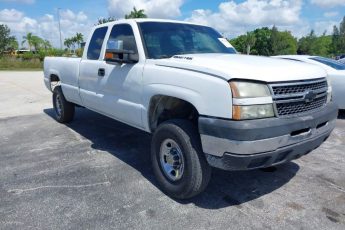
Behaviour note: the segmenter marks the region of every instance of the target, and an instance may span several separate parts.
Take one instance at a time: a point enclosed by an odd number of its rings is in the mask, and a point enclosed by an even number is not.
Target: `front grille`
[[[307,90],[317,90],[325,88],[327,88],[327,81],[321,81],[323,82],[318,82],[310,84],[293,85],[281,86],[276,86],[272,87],[274,95],[280,95],[289,94],[302,93],[306,91]]]
[[[327,100],[327,91],[328,87],[326,78],[318,79],[304,81],[298,81],[290,82],[276,83],[270,84],[270,88],[272,92],[273,96],[273,100],[275,104],[276,112],[279,117],[297,116],[298,115],[316,111],[322,108],[326,104]],[[310,93],[312,98],[307,98]]]
[[[277,110],[279,116],[285,116],[293,114],[298,114],[316,110],[323,106],[326,102],[327,100],[327,96],[323,96],[311,102],[307,103],[303,101],[287,103],[282,103],[276,104]]]

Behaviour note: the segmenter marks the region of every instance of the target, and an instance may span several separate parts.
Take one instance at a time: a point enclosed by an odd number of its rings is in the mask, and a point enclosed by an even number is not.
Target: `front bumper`
[[[201,137],[202,147],[208,161],[211,166],[228,170],[244,170],[267,167],[290,161],[308,153],[323,143],[328,137],[335,126],[335,120],[337,116],[338,110],[334,103],[330,103],[324,108],[317,112],[300,117],[286,118],[272,118],[256,120],[236,121],[205,117],[199,117],[199,130]]]

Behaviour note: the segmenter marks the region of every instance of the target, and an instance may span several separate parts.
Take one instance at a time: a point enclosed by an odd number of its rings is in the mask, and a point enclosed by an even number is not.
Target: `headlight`
[[[267,85],[266,84],[249,82],[241,81],[231,81],[230,84],[232,91],[233,97],[236,98],[245,98],[264,97],[271,96],[270,92]]]
[[[262,83],[258,83],[241,81],[232,81],[229,83],[231,88],[233,97],[233,105],[232,109],[233,113],[233,119],[238,120],[255,119],[273,117],[275,116],[273,107],[273,103],[270,91],[267,85]]]
[[[234,105],[233,108],[233,119],[237,120],[256,119],[262,118],[273,117],[274,115],[273,104],[266,104],[262,105],[249,105],[243,106]]]

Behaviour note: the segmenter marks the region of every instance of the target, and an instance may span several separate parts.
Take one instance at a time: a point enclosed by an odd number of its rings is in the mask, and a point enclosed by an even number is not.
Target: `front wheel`
[[[75,107],[73,103],[68,102],[65,98],[62,91],[61,86],[57,86],[54,88],[53,95],[53,105],[55,113],[56,120],[61,123],[67,123],[73,120],[75,111]]]
[[[151,150],[151,158],[155,175],[163,191],[172,197],[179,199],[187,199],[197,195],[205,189],[211,177],[211,168],[206,161],[205,157],[201,149],[200,138],[195,126],[191,122],[184,120],[172,120],[163,123],[158,127],[153,136]]]

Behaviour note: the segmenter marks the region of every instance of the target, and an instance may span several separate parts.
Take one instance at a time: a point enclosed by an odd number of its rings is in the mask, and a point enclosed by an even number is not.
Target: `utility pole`
[[[60,49],[62,49],[62,37],[61,32],[60,17],[60,9],[62,8],[58,8],[57,10],[58,22],[59,29],[60,41]]]

